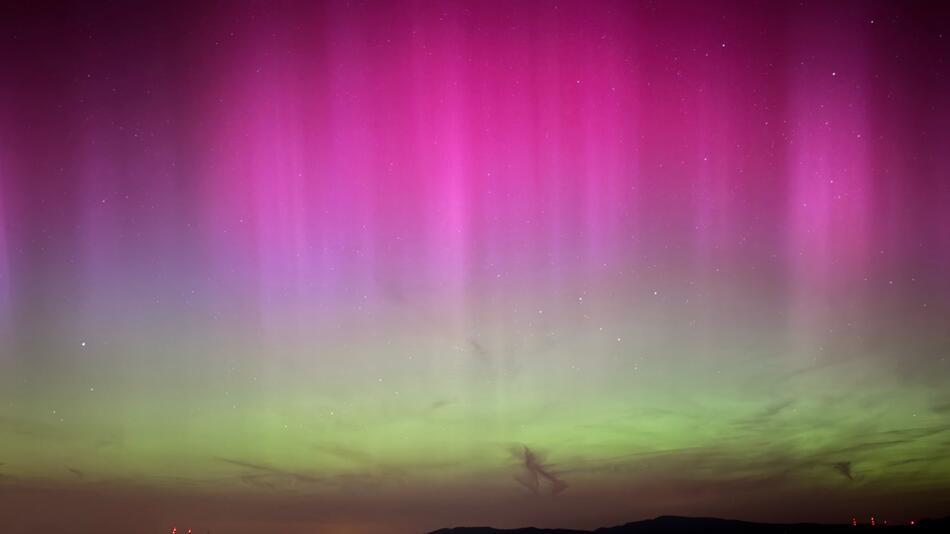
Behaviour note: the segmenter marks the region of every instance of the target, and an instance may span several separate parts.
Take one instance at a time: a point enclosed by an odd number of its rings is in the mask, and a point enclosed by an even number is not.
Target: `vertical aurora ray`
[[[948,484],[950,265],[948,122],[945,8],[891,3],[639,3],[607,2],[260,3],[15,7],[0,21],[4,77],[0,96],[0,510],[59,506],[60,515],[19,514],[17,527],[59,529],[109,520],[136,531],[180,521],[228,532],[413,532],[456,524],[593,527],[666,513],[763,519],[840,521],[870,512],[899,517],[945,513]],[[545,458],[558,481],[534,491],[521,477],[525,447]]]

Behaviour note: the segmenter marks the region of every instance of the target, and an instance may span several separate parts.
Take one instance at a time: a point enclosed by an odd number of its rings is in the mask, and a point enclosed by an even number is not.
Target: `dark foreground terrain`
[[[662,516],[655,519],[634,522],[612,527],[599,528],[591,531],[564,529],[543,529],[531,528],[509,529],[497,529],[486,527],[465,527],[441,529],[429,534],[622,534],[713,533],[742,533],[755,534],[762,533],[771,534],[794,533],[803,534],[812,532],[826,534],[887,529],[887,533],[942,532],[950,532],[950,517],[936,520],[924,519],[911,524],[893,524],[872,526],[867,524],[855,526],[843,524],[772,524],[708,518],[695,518],[668,516]]]

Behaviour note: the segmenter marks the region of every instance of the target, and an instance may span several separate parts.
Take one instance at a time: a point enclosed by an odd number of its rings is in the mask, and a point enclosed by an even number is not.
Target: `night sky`
[[[950,512],[950,4],[916,2],[571,2],[19,2],[0,6],[0,511],[4,532],[168,532],[172,526],[219,533],[403,534],[456,525],[598,527],[669,513],[758,520],[845,522],[874,513],[895,521]]]

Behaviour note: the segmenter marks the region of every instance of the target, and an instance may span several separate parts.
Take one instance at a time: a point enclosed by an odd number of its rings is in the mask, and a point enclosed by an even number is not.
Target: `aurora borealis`
[[[165,532],[173,524],[220,532],[408,533],[458,525],[595,527],[664,514],[703,515],[772,521],[844,521],[873,514],[900,519],[950,513],[950,12],[946,4],[919,2],[284,2],[11,2],[0,10],[0,510],[5,532],[90,532],[107,524],[122,532]]]

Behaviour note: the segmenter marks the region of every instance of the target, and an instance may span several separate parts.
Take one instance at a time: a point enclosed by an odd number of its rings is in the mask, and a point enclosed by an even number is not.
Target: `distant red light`
[[[911,520],[910,523],[911,526],[915,525],[915,521],[913,520]]]

